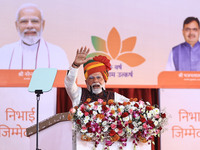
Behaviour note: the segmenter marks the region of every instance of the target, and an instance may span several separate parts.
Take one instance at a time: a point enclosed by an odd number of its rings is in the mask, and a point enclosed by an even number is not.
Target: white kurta
[[[82,88],[77,86],[75,81],[76,81],[77,76],[78,72],[78,69],[71,67],[68,74],[66,75],[65,82],[65,87],[67,92],[69,96],[72,101],[73,107],[76,106],[78,106],[80,102],[82,93]],[[115,102],[120,102],[129,101],[129,99],[115,92],[114,94],[114,98]]]
[[[176,71],[173,59],[173,55],[172,50],[169,55],[168,61],[165,69],[167,71]]]
[[[36,44],[29,46],[22,43],[24,42],[19,41],[14,43],[3,46],[0,50],[0,69],[27,69],[46,68],[56,68],[59,70],[64,70],[68,69],[69,65],[68,59],[66,54],[64,50],[57,46],[49,43],[41,39],[40,44]]]

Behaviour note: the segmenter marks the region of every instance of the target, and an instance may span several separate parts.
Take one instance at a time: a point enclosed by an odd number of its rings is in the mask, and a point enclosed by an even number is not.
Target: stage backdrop
[[[97,52],[108,56],[111,58],[112,68],[108,85],[116,86],[121,85],[129,87],[138,86],[142,87],[157,84],[157,77],[160,72],[165,70],[166,65],[169,53],[172,47],[184,41],[182,34],[182,25],[185,18],[189,16],[193,16],[200,17],[199,2],[198,0],[175,0],[177,1],[144,0],[140,1],[136,0],[128,0],[124,1],[118,0],[76,0],[72,1],[68,0],[15,0],[0,0],[1,4],[0,8],[0,20],[1,24],[0,31],[0,47],[4,45],[18,40],[19,38],[15,26],[15,17],[17,9],[20,5],[26,2],[32,2],[38,4],[43,11],[46,22],[43,34],[45,40],[60,46],[65,49],[70,63],[72,63],[77,49],[82,46],[86,46],[90,48],[92,53]],[[82,85],[84,82],[82,71],[80,71],[78,83]],[[0,63],[4,63],[1,59]]]

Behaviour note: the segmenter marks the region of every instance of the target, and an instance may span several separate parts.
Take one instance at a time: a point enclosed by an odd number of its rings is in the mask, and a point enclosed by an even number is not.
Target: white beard
[[[96,83],[94,83],[90,86],[87,85],[87,88],[90,92],[91,90],[94,94],[98,94],[102,92],[102,87],[105,91],[105,83],[101,85],[102,84]],[[97,88],[93,88],[94,85],[98,85],[101,87]]]
[[[30,45],[36,44],[40,39],[41,38],[42,30],[42,29],[38,32],[34,29],[29,30],[27,29],[26,29],[22,32],[18,31],[19,34],[22,41],[27,44]],[[37,35],[35,36],[25,36],[25,32],[26,32],[29,31],[37,32]]]

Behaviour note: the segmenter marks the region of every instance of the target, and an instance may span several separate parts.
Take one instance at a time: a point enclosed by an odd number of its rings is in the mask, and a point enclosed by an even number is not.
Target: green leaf
[[[106,45],[106,41],[101,38],[96,36],[92,36],[91,38],[93,46],[96,51],[99,51],[107,53]]]

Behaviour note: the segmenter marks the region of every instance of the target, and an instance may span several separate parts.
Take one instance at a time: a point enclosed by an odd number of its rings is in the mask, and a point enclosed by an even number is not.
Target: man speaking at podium
[[[78,49],[73,63],[66,76],[65,80],[65,84],[66,90],[73,103],[73,106],[78,106],[79,104],[84,102],[87,98],[91,98],[91,102],[94,101],[98,100],[99,98],[108,101],[109,99],[113,99],[117,102],[119,102],[128,101],[129,99],[115,92],[105,90],[105,85],[108,79],[109,73],[108,71],[112,69],[111,68],[110,60],[105,57],[100,55],[93,58],[86,58],[87,54],[89,53],[89,49],[85,48]],[[84,69],[85,81],[85,82],[87,86],[87,89],[81,88],[77,86],[75,82],[77,77],[78,72],[78,68],[83,64]]]
[[[0,50],[1,55],[0,56],[0,69],[26,69],[47,68],[56,68],[60,70],[64,70],[69,67],[68,59],[64,50],[57,46],[49,43],[45,41],[42,37],[42,33],[45,25],[45,21],[43,17],[43,13],[38,6],[34,4],[29,3],[27,4],[23,4],[18,10],[16,16],[16,20],[15,25],[21,39],[17,42],[13,43],[3,46]]]

